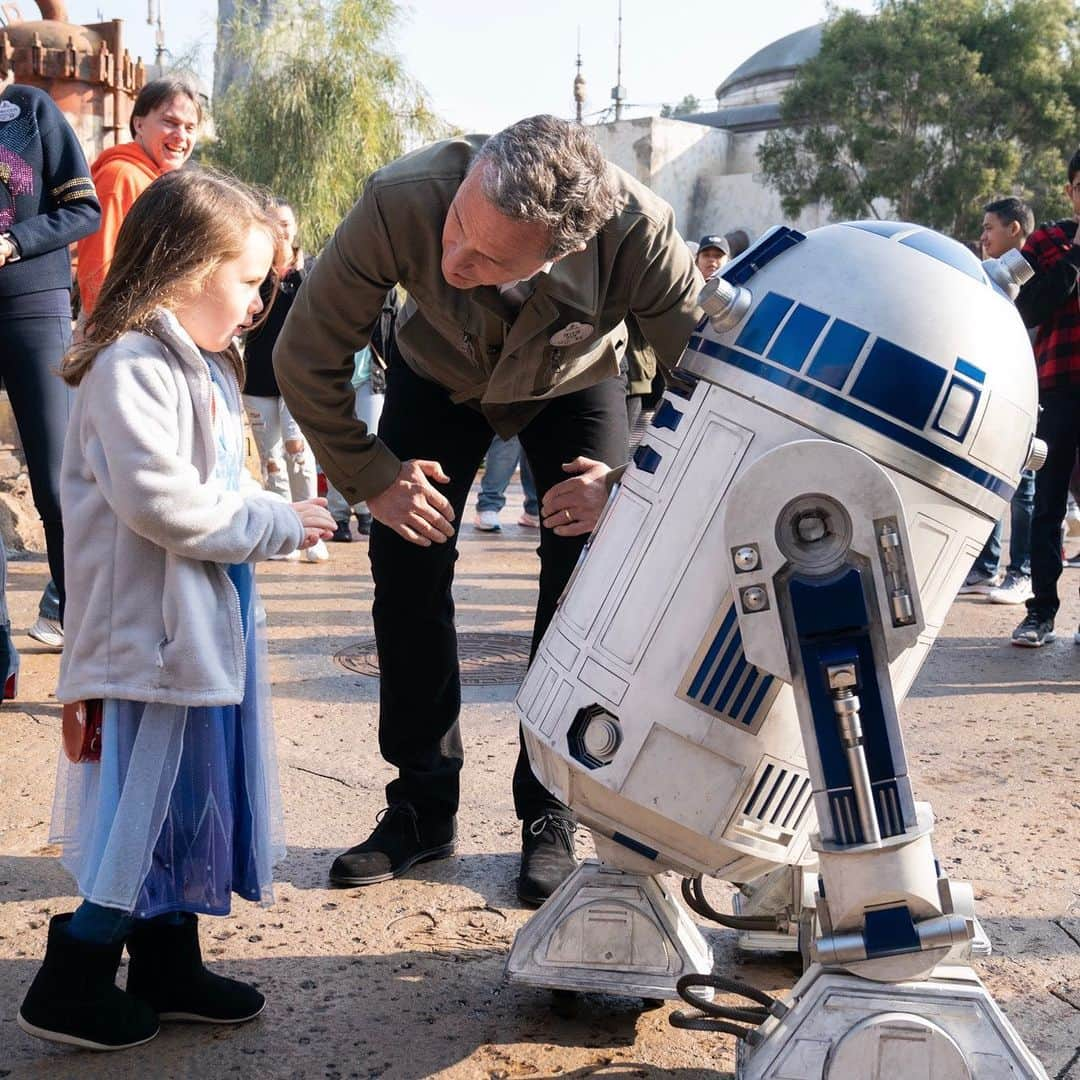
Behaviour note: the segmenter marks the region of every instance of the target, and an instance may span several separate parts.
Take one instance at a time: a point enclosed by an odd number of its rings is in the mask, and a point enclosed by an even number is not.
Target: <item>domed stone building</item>
[[[752,238],[774,224],[784,223],[805,230],[827,223],[829,210],[824,206],[807,207],[794,221],[784,215],[778,194],[766,184],[758,169],[757,152],[767,132],[780,126],[780,99],[801,65],[818,54],[824,24],[818,24],[787,35],[762,48],[736,67],[716,90],[716,110],[672,118],[648,117],[598,125],[592,130],[606,156],[653,189],[674,207],[680,232],[690,241],[705,235],[744,229]]]

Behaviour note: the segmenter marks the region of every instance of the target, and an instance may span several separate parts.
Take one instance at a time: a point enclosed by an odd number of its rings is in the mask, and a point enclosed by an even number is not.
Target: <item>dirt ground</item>
[[[19,1031],[13,1017],[42,955],[49,915],[74,908],[73,886],[47,842],[60,713],[51,693],[59,660],[19,634],[24,676],[19,698],[0,712],[0,1078],[290,1078],[729,1077],[735,1056],[730,1038],[670,1027],[670,1006],[644,1012],[639,1001],[597,997],[580,1000],[575,1015],[559,1015],[546,992],[506,986],[502,970],[512,937],[528,916],[514,895],[518,840],[509,783],[517,742],[511,687],[466,688],[462,722],[466,751],[458,857],[418,868],[406,878],[361,890],[331,890],[325,876],[334,854],[368,835],[391,772],[376,753],[377,681],[343,669],[333,655],[370,633],[371,586],[364,542],[332,546],[330,564],[266,564],[258,574],[272,629],[270,647],[289,852],[278,873],[277,904],[268,910],[238,901],[230,918],[202,920],[204,952],[219,971],[256,981],[269,1000],[262,1018],[237,1030],[171,1025],[150,1045],[118,1055],[94,1055],[39,1043]],[[1080,648],[1070,640],[1079,612],[1080,570],[1063,577],[1062,640],[1041,650],[1015,650],[1006,641],[1020,609],[959,600],[903,711],[916,796],[933,802],[937,818],[936,849],[951,876],[972,881],[995,954],[976,966],[1009,1017],[1055,1080],[1080,1079],[1080,876],[1076,839],[1080,822],[1077,748]],[[535,536],[513,525],[520,503],[507,508],[503,534],[491,537],[464,526],[457,578],[459,628],[528,631],[535,592]],[[719,965],[776,992],[795,981],[789,964],[736,957],[729,933],[712,936]],[[11,564],[8,590],[14,626],[30,625],[48,569],[39,559]]]

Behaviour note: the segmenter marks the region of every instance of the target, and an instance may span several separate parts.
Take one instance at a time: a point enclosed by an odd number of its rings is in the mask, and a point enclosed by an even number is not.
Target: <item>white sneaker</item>
[[[328,561],[330,556],[328,549],[324,541],[320,539],[313,545],[302,552],[302,557],[307,561],[313,563],[319,563]]]
[[[485,511],[477,511],[474,518],[474,528],[480,531],[489,532],[501,532],[501,526],[499,519],[498,512],[489,510]]]
[[[991,589],[987,595],[990,602],[1000,604],[1018,604],[1023,603],[1034,595],[1032,590],[1030,576],[1009,572],[1001,584]]]
[[[61,651],[64,643],[64,633],[62,625],[57,621],[39,615],[37,620],[27,632],[30,637],[54,651]]]
[[[301,560],[301,553],[298,549],[288,553],[289,554],[270,556],[268,561],[276,561],[295,562]]]
[[[517,522],[520,527],[532,529],[539,529],[540,525],[540,520],[538,515],[534,515],[527,512],[523,511]]]
[[[1080,509],[1070,506],[1066,513],[1064,521],[1066,535],[1071,538],[1075,538],[1080,536]]]

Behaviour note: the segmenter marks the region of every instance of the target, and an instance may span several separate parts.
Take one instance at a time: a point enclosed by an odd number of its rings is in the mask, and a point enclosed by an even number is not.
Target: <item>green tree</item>
[[[420,88],[405,72],[387,42],[398,12],[394,0],[280,0],[268,26],[256,3],[242,8],[231,26],[231,49],[246,75],[232,83],[213,107],[216,139],[205,155],[212,163],[249,182],[263,185],[296,206],[304,243],[313,249],[322,245],[360,193],[367,175],[417,143],[437,137],[443,131]]]
[[[666,118],[672,118],[695,113],[700,110],[700,101],[694,94],[687,94],[681,101],[674,106],[667,104],[661,105],[660,116]]]
[[[880,0],[875,16],[831,9],[818,56],[803,65],[781,103],[783,127],[768,134],[758,155],[766,179],[781,194],[784,211],[793,216],[812,203],[825,200],[838,218],[881,216],[887,203],[889,216],[926,224],[964,240],[977,234],[982,204],[993,195],[1017,194],[1031,199],[1038,218],[1063,212],[1064,163],[1080,142],[1080,14],[1071,0]]]

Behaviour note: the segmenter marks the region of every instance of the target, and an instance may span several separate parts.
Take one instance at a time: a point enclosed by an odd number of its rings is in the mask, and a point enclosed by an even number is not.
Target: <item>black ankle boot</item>
[[[517,885],[517,895],[527,905],[538,906],[579,866],[574,850],[574,834],[577,824],[568,818],[551,814],[545,814],[537,818],[523,823],[521,865]]]
[[[127,942],[130,959],[127,986],[128,992],[150,1005],[163,1020],[179,1020],[223,1024],[241,1023],[254,1018],[264,1009],[265,999],[260,992],[248,984],[212,973],[203,966],[198,935],[197,916],[185,912],[181,924],[169,924],[159,920],[138,920]]]
[[[454,816],[434,818],[421,816],[410,803],[395,803],[380,812],[375,829],[366,841],[350,849],[335,859],[329,874],[331,884],[343,887],[365,886],[397,877],[418,863],[447,857],[454,853],[456,828]]]
[[[71,937],[67,929],[71,914],[54,916],[50,922],[45,958],[27,993],[17,1017],[18,1024],[24,1031],[38,1038],[95,1050],[119,1050],[143,1044],[153,1038],[159,1031],[158,1017],[149,1005],[114,985],[124,944],[103,945],[84,942]]]

